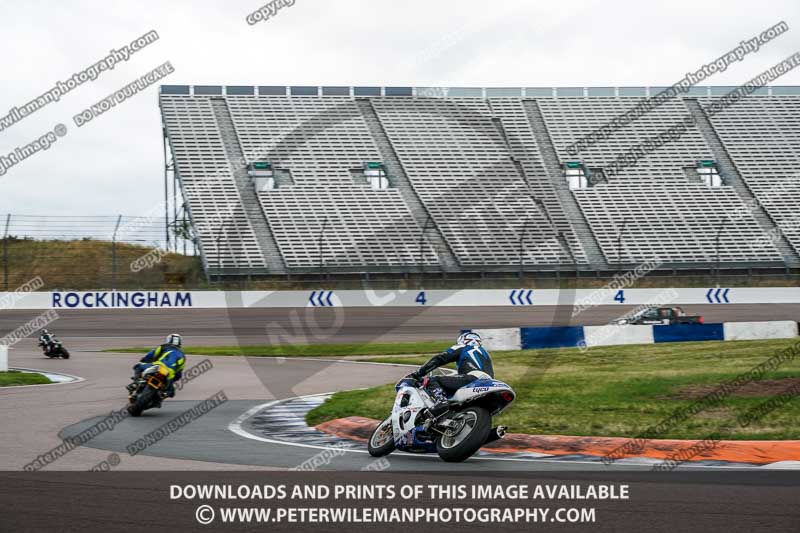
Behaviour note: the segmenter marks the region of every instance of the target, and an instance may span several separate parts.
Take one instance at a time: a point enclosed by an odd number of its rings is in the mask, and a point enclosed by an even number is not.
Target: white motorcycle
[[[483,446],[504,436],[506,428],[502,426],[492,428],[492,418],[508,407],[514,400],[516,395],[512,388],[505,383],[491,378],[480,372],[481,377],[457,390],[448,401],[448,410],[435,418],[428,411],[436,403],[425,388],[416,380],[410,377],[403,378],[396,385],[397,393],[391,415],[378,425],[368,441],[368,452],[375,457],[385,456],[395,450],[417,453],[437,453],[446,462],[461,462],[472,456]]]

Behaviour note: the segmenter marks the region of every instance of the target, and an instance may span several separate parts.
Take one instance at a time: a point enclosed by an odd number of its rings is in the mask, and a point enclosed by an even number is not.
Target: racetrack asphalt
[[[234,337],[244,342],[262,340],[265,335],[294,332],[298,320],[315,323],[326,338],[324,342],[398,342],[422,340],[438,340],[454,338],[461,328],[491,328],[560,325],[604,325],[636,307],[621,305],[617,306],[599,306],[585,310],[573,319],[570,307],[544,306],[516,307],[439,307],[301,308],[297,309],[275,308],[215,309],[57,309],[59,318],[52,328],[64,338],[142,337],[156,339],[176,330],[197,345],[215,342],[215,338]],[[800,320],[800,304],[728,304],[724,305],[694,305],[686,308],[687,313],[703,315],[706,322],[788,320]],[[40,314],[39,310],[3,310],[0,314],[0,335],[4,335]]]
[[[129,419],[55,461],[47,470],[88,470],[117,451],[121,459],[117,470],[211,470],[292,468],[321,450],[242,438],[228,429],[229,424],[251,409],[272,400],[372,386],[393,381],[406,374],[409,367],[314,359],[219,357],[192,356],[189,349],[187,368],[209,358],[214,368],[186,385],[176,398],[136,419]],[[231,317],[226,310],[107,311],[59,310],[60,319],[49,327],[60,336],[73,355],[69,360],[43,358],[33,339],[25,339],[10,349],[10,366],[71,374],[84,378],[83,382],[59,385],[0,389],[0,470],[18,470],[41,454],[59,445],[62,438],[90,425],[92,420],[124,406],[128,380],[138,355],[99,352],[108,347],[158,345],[167,332],[182,332],[187,345],[224,345],[264,341],[264,322],[292,326],[287,310],[252,309],[238,315],[231,327]],[[459,327],[491,327],[545,324],[556,312],[542,308],[470,308],[432,308],[416,313],[403,308],[347,309],[341,327],[324,342],[399,341],[450,338]],[[135,457],[124,453],[127,445],[221,390],[230,400]],[[800,305],[737,305],[715,307],[715,315],[696,305],[691,311],[706,315],[707,320],[797,319]],[[479,470],[555,470],[607,468],[598,464],[503,461],[483,459],[466,462],[464,468]],[[397,454],[390,456],[392,470],[453,468],[433,458]],[[365,453],[344,453],[329,464],[333,469],[358,470],[372,461]],[[0,317],[0,332],[7,333],[39,312],[4,311]],[[580,317],[584,323],[603,323],[625,311],[618,307],[592,309]],[[616,469],[635,469],[643,466],[615,464]],[[325,310],[313,310],[324,325]]]

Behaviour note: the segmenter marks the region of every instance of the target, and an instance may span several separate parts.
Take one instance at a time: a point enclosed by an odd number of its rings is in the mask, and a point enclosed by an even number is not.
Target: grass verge
[[[185,351],[191,355],[230,356],[294,357],[335,357],[358,356],[376,356],[418,354],[432,354],[440,352],[444,347],[452,345],[452,341],[428,341],[424,342],[400,343],[350,344],[289,345],[221,346],[197,346],[187,347]],[[129,347],[103,350],[107,352],[136,353],[146,354],[153,347]]]
[[[765,361],[780,351],[796,344],[798,339],[678,343],[631,346],[597,347],[583,353],[576,349],[562,349],[497,352],[493,354],[496,377],[509,383],[517,393],[517,401],[497,419],[497,423],[509,425],[512,432],[535,434],[554,434],[584,436],[634,436],[666,419],[677,409],[688,406],[726,380],[730,380]],[[800,356],[763,376],[756,387],[743,387],[718,403],[670,428],[659,438],[702,439],[716,433],[730,440],[771,440],[800,439],[800,399],[793,396],[745,427],[737,423],[737,416],[763,404],[794,385],[796,392],[800,374]],[[312,426],[328,420],[349,416],[365,416],[383,420],[389,413],[394,399],[394,385],[386,385],[363,391],[340,392],[308,414],[307,420]],[[373,360],[386,363],[422,364],[427,357],[392,357]]]
[[[15,371],[10,371],[8,372],[0,372],[0,387],[7,387],[23,385],[49,384],[52,381],[43,375],[36,373],[27,373]]]

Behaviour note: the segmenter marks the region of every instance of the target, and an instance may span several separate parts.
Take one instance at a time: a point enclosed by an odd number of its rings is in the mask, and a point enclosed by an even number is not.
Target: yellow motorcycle
[[[157,407],[161,408],[161,402],[168,396],[167,391],[169,370],[165,366],[158,364],[154,364],[141,372],[141,374],[129,387],[129,403],[127,409],[131,416],[136,417],[140,416],[145,410]]]

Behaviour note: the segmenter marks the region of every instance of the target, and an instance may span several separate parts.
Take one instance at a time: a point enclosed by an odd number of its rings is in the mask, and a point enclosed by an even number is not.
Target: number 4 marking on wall
[[[425,291],[421,291],[417,296],[415,301],[421,305],[426,305],[427,300],[426,299]]]
[[[625,303],[624,290],[618,290],[614,298],[614,300],[620,303]]]

